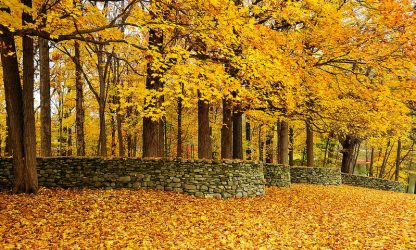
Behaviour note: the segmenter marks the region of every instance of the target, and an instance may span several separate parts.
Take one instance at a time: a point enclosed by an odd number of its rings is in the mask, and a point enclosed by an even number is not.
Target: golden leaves
[[[367,248],[411,249],[416,247],[416,196],[346,186],[332,187],[305,185],[295,185],[287,189],[269,188],[265,196],[256,198],[220,200],[212,199],[201,199],[184,195],[158,191],[132,190],[42,190],[38,196],[0,194],[0,199],[5,206],[0,211],[0,247],[5,248],[24,248],[119,249],[153,249],[157,248],[184,249],[194,248],[219,249],[359,249]]]

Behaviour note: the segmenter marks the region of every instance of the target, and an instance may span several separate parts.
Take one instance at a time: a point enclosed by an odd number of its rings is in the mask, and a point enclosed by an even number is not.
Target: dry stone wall
[[[227,161],[216,162],[200,161],[173,161],[130,159],[110,159],[75,157],[55,157],[51,158],[37,158],[38,167],[39,186],[47,187],[80,188],[84,187],[97,188],[121,188],[154,189],[179,192],[202,197],[215,197],[219,198],[240,197],[250,197],[263,195],[265,191],[264,173],[262,164]],[[13,177],[12,162],[11,158],[1,158],[0,163],[0,190],[10,190]]]
[[[290,168],[289,166],[270,164],[265,164],[264,167],[264,173],[266,184],[266,186],[287,187],[289,187],[291,183]]]
[[[342,176],[342,180],[343,184],[363,187],[375,189],[391,191],[400,192],[405,192],[406,187],[403,183],[389,180],[376,178],[372,178],[365,176],[356,175],[344,174],[343,172]]]
[[[290,167],[290,173],[291,183],[307,183],[311,184],[334,185],[341,185],[341,173],[339,169],[331,168],[322,168],[300,167]]]

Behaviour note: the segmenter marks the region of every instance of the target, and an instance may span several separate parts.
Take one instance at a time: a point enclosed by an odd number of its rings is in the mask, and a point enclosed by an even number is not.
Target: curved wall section
[[[406,188],[404,184],[400,182],[383,179],[367,177],[367,176],[354,175],[346,174],[342,173],[342,180],[343,184],[363,187],[381,190],[399,192],[405,192]]]

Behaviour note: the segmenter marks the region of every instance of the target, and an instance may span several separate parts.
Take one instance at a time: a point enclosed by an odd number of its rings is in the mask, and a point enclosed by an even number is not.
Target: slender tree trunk
[[[266,163],[273,163],[273,126],[268,133],[266,137]]]
[[[401,155],[401,141],[399,138],[398,142],[397,151],[395,169],[395,181],[398,181],[400,172]]]
[[[390,140],[389,140],[386,147],[385,153],[383,159],[382,165],[381,165],[379,174],[379,178],[383,178],[384,174],[385,174],[385,170],[387,163],[389,157],[392,149],[389,150],[389,149],[391,142]]]
[[[81,78],[82,70],[81,66],[80,57],[79,43],[75,42],[74,48],[75,76],[76,98],[76,140],[77,156],[85,156],[85,148],[84,123],[85,119],[83,103],[84,102],[83,87],[83,83]]]
[[[307,166],[310,167],[314,167],[314,144],[313,131],[311,126],[310,121],[306,121],[306,152]]]
[[[372,177],[374,176],[373,170],[374,160],[374,147],[372,147],[371,152],[370,161],[369,172],[369,176]]]
[[[58,93],[58,111],[59,131],[59,137],[58,141],[59,141],[58,153],[59,151],[58,155],[63,156],[65,156],[63,141],[64,143],[63,119],[65,118],[63,117],[64,113],[64,101],[63,86],[61,86],[61,89],[57,91]]]
[[[357,163],[358,158],[360,150],[361,143],[360,142],[356,145],[355,154],[354,160],[353,162],[352,173],[354,174]]]
[[[262,131],[262,125],[260,125],[259,128],[258,143],[259,157],[259,161],[262,162],[263,162],[264,158],[263,157],[263,148]]]
[[[248,144],[246,151],[246,159],[248,160],[252,160],[252,157],[251,153],[252,155],[251,146],[251,129],[250,124],[247,120],[246,122],[246,140]]]
[[[294,166],[294,131],[292,127],[289,130],[289,145],[290,143],[289,152],[289,164],[290,166]]]
[[[277,144],[276,153],[277,151],[276,158],[276,162],[279,164],[281,164],[282,159],[281,161],[282,142],[282,134],[281,127],[281,123],[280,119],[277,123],[276,127],[277,129]]]
[[[223,99],[223,123],[221,131],[221,158],[224,159],[231,159],[233,156],[233,145],[232,147],[233,139],[233,133],[232,131],[233,127],[232,116],[232,112],[230,106],[230,105],[227,100]]]
[[[72,156],[73,152],[72,145],[72,129],[70,125],[67,129],[68,136],[67,137],[67,156]]]
[[[100,129],[99,136],[99,148],[98,152],[100,156],[105,157],[107,156],[107,147],[106,124],[105,118],[106,96],[106,68],[102,66],[105,64],[103,57],[102,51],[98,51],[100,52],[97,52],[98,64],[97,62],[98,67],[99,83],[99,97],[98,101],[99,107],[99,125]]]
[[[242,114],[244,114],[240,111],[236,111],[238,112],[234,112],[233,117],[233,137],[233,159],[239,159],[243,160],[243,142],[242,138],[243,138],[242,134],[243,130],[242,121]]]
[[[21,185],[19,188],[15,187],[15,189],[20,189],[20,192],[32,193],[37,191],[38,183],[36,165],[36,131],[35,126],[34,103],[34,99],[33,95],[34,91],[34,45],[33,38],[27,36],[23,36],[23,110],[24,108],[23,115],[24,128],[23,132],[24,136],[24,141],[26,177],[26,185]],[[28,23],[32,22],[32,18],[28,13],[23,13],[22,18],[23,22]],[[23,0],[22,3],[31,8],[32,4],[32,0]]]
[[[111,117],[111,154],[113,157],[116,153],[116,122],[113,115]]]
[[[49,51],[48,40],[39,37],[39,46],[40,68],[40,107],[41,133],[41,151],[40,149],[41,156],[51,156],[52,153],[51,148],[51,140],[52,136],[51,131],[51,108],[50,85],[50,81],[49,58]]]
[[[209,114],[209,105],[206,101],[199,98],[198,103],[198,158],[201,159],[211,159],[212,157],[211,139],[210,137]]]
[[[329,143],[330,139],[328,136],[327,140],[324,153],[323,166],[324,167],[325,167],[327,159],[327,157],[329,149]]]
[[[182,140],[182,114],[183,108],[182,103],[182,99],[180,96],[178,99],[177,106],[178,104],[177,111],[177,152],[177,158],[182,158],[183,156],[183,152],[182,147],[183,149]],[[183,95],[183,84],[181,84],[182,92]]]
[[[286,121],[281,121],[280,126],[280,135],[279,137],[280,141],[279,145],[280,145],[279,157],[280,161],[279,163],[283,165],[288,165],[288,143],[289,137],[288,139],[289,129],[288,122]]]

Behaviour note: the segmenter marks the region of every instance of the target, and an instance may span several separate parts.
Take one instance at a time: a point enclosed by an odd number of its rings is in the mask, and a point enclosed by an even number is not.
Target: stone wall
[[[230,161],[213,162],[203,161],[173,161],[130,159],[109,159],[78,157],[54,157],[52,158],[37,158],[38,168],[39,186],[48,187],[79,188],[83,187],[102,188],[120,188],[155,189],[185,193],[202,197],[249,197],[263,195],[265,191],[264,173],[262,164],[236,162]],[[1,158],[0,163],[0,190],[10,190],[13,177],[11,158]]]
[[[339,169],[331,168],[322,168],[300,167],[290,167],[290,173],[291,183],[307,183],[311,184],[334,185],[341,185],[341,173]]]
[[[264,164],[264,173],[266,184],[266,186],[288,187],[289,187],[291,183],[290,168],[289,166],[278,165],[272,164]]]
[[[384,179],[375,178],[371,178],[366,176],[354,175],[346,174],[342,173],[342,180],[343,184],[363,187],[375,189],[391,191],[400,192],[405,192],[405,185],[400,182],[393,181]]]

